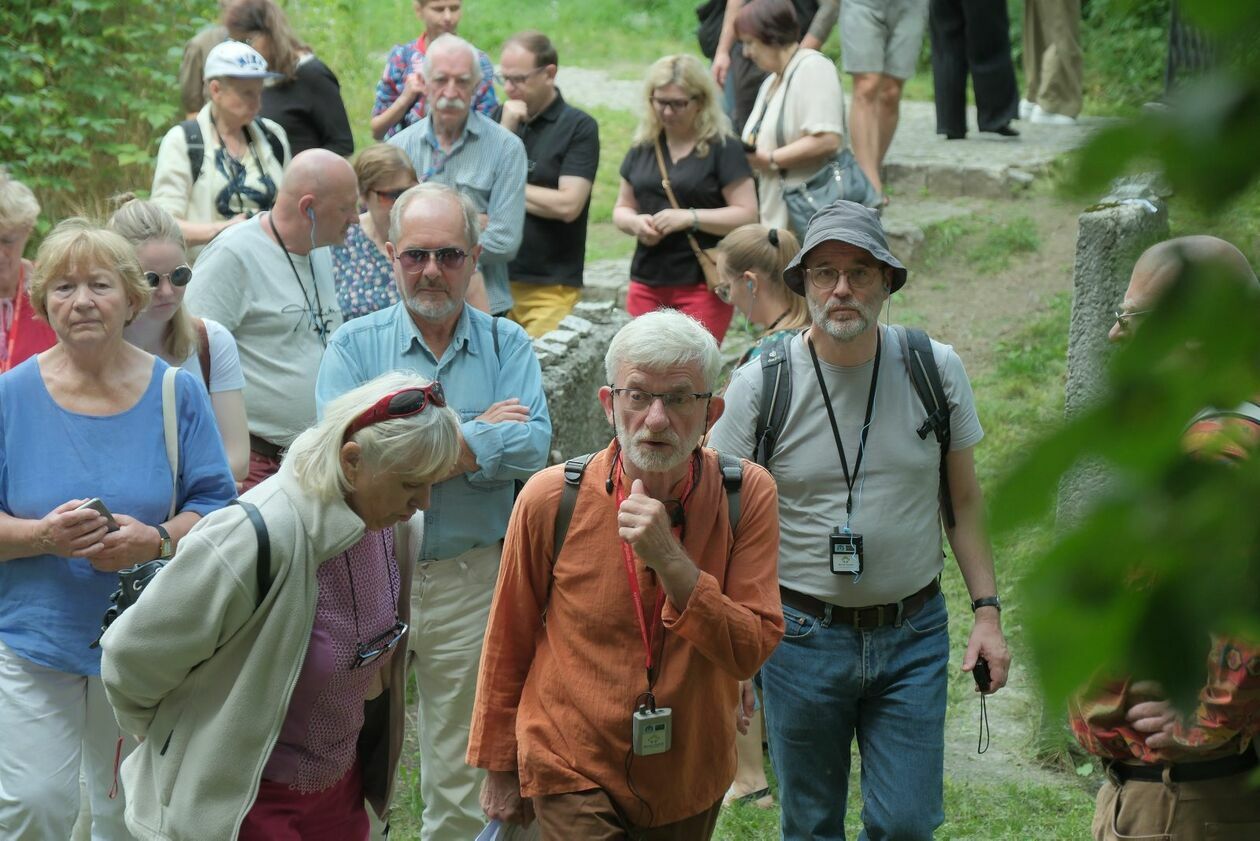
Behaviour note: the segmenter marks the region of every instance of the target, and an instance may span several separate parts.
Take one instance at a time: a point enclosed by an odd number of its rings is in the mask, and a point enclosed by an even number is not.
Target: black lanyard
[[[812,340],[806,340],[811,356],[816,376],[824,401],[849,493],[846,500],[846,528],[851,520],[853,508],[853,487],[858,478],[873,413],[880,364],[882,345],[881,331],[876,330],[877,343],[865,417],[861,430],[859,447],[852,474],[850,474],[841,438],[829,393],[823,378],[819,361]]]
[[[328,323],[324,316],[318,285],[314,270],[314,262],[308,254],[308,264],[311,272],[315,301],[313,305],[298,271],[285,244],[274,223],[273,212],[268,212],[267,221],[290,266],[303,295],[311,321],[312,327],[317,334],[323,347],[327,348]]]

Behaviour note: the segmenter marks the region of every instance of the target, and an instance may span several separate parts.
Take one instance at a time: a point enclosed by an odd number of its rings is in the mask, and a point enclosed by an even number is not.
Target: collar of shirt
[[[453,144],[449,154],[453,154],[464,145],[470,135],[474,138],[480,137],[485,129],[479,122],[489,118],[470,108],[464,127],[457,141]],[[440,151],[441,147],[433,127],[433,116],[430,111],[421,122],[419,131],[423,140],[435,151]]]
[[[560,115],[566,106],[566,104],[559,88],[556,88],[556,98],[545,109],[529,122],[533,123],[541,121],[546,122],[554,122],[559,119]]]
[[[398,346],[400,355],[405,355],[417,346],[431,359],[434,365],[440,367],[442,361],[436,358],[427,344],[404,302],[399,302],[396,306],[396,316],[398,327]],[[452,339],[443,357],[464,349],[475,356],[478,352],[476,343],[470,341],[471,332],[469,320],[469,306],[465,304],[456,323]]]

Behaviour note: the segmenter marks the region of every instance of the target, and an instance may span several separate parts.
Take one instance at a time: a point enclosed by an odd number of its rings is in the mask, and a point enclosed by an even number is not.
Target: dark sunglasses
[[[165,274],[161,274],[151,271],[144,272],[144,276],[150,287],[155,289],[159,286],[160,282],[163,277],[168,278],[171,284],[176,287],[182,287],[187,285],[190,281],[192,277],[192,271],[190,267],[186,265],[182,265],[175,268],[170,272]]]
[[[427,265],[431,255],[435,260],[441,269],[458,270],[464,263],[468,255],[464,250],[453,247],[444,247],[436,249],[409,249],[398,253],[397,259],[405,272],[412,273],[421,272]]]
[[[356,433],[366,427],[386,420],[409,417],[421,413],[429,404],[441,408],[447,405],[440,382],[435,381],[426,386],[409,388],[386,395],[357,417],[348,427],[343,437],[343,443]]]
[[[353,669],[368,665],[396,647],[402,636],[407,632],[409,627],[407,623],[398,620],[394,626],[377,637],[365,643],[361,642],[356,643],[356,649],[355,660],[351,667]]]
[[[393,202],[397,201],[409,188],[404,188],[388,190],[373,190],[371,191],[381,198]]]

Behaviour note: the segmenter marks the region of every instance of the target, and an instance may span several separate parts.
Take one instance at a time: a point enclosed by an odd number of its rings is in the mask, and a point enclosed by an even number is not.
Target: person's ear
[[[615,426],[615,422],[613,412],[613,396],[611,386],[600,386],[598,393],[599,400],[606,414],[608,421]]]
[[[752,270],[747,270],[743,273],[742,277],[745,282],[749,292],[755,295],[758,278],[756,274]]]
[[[340,465],[347,482],[353,489],[356,485],[357,478],[362,466],[362,449],[358,443],[351,441],[343,444],[339,454]]]

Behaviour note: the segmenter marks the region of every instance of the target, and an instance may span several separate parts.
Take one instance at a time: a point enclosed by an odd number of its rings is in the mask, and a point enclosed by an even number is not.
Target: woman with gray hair
[[[440,384],[395,371],[350,391],[326,405],[323,421],[294,440],[279,471],[243,496],[261,514],[270,561],[259,564],[261,534],[238,507],[218,513],[189,535],[170,564],[155,577],[139,602],[111,625],[103,638],[102,678],[119,723],[145,741],[122,766],[129,829],[140,839],[364,839],[369,831],[364,798],[384,817],[401,748],[405,657],[388,655],[406,649],[411,569],[420,541],[418,510],[428,507],[430,486],[455,466],[460,448],[458,418],[446,405]],[[269,583],[259,585],[259,567],[269,571]]]
[[[0,373],[7,371],[30,356],[47,349],[56,342],[56,335],[47,323],[36,316],[31,306],[27,288],[34,271],[33,265],[23,258],[24,249],[40,213],[40,206],[31,190],[20,182],[10,178],[4,168],[0,166]]]

